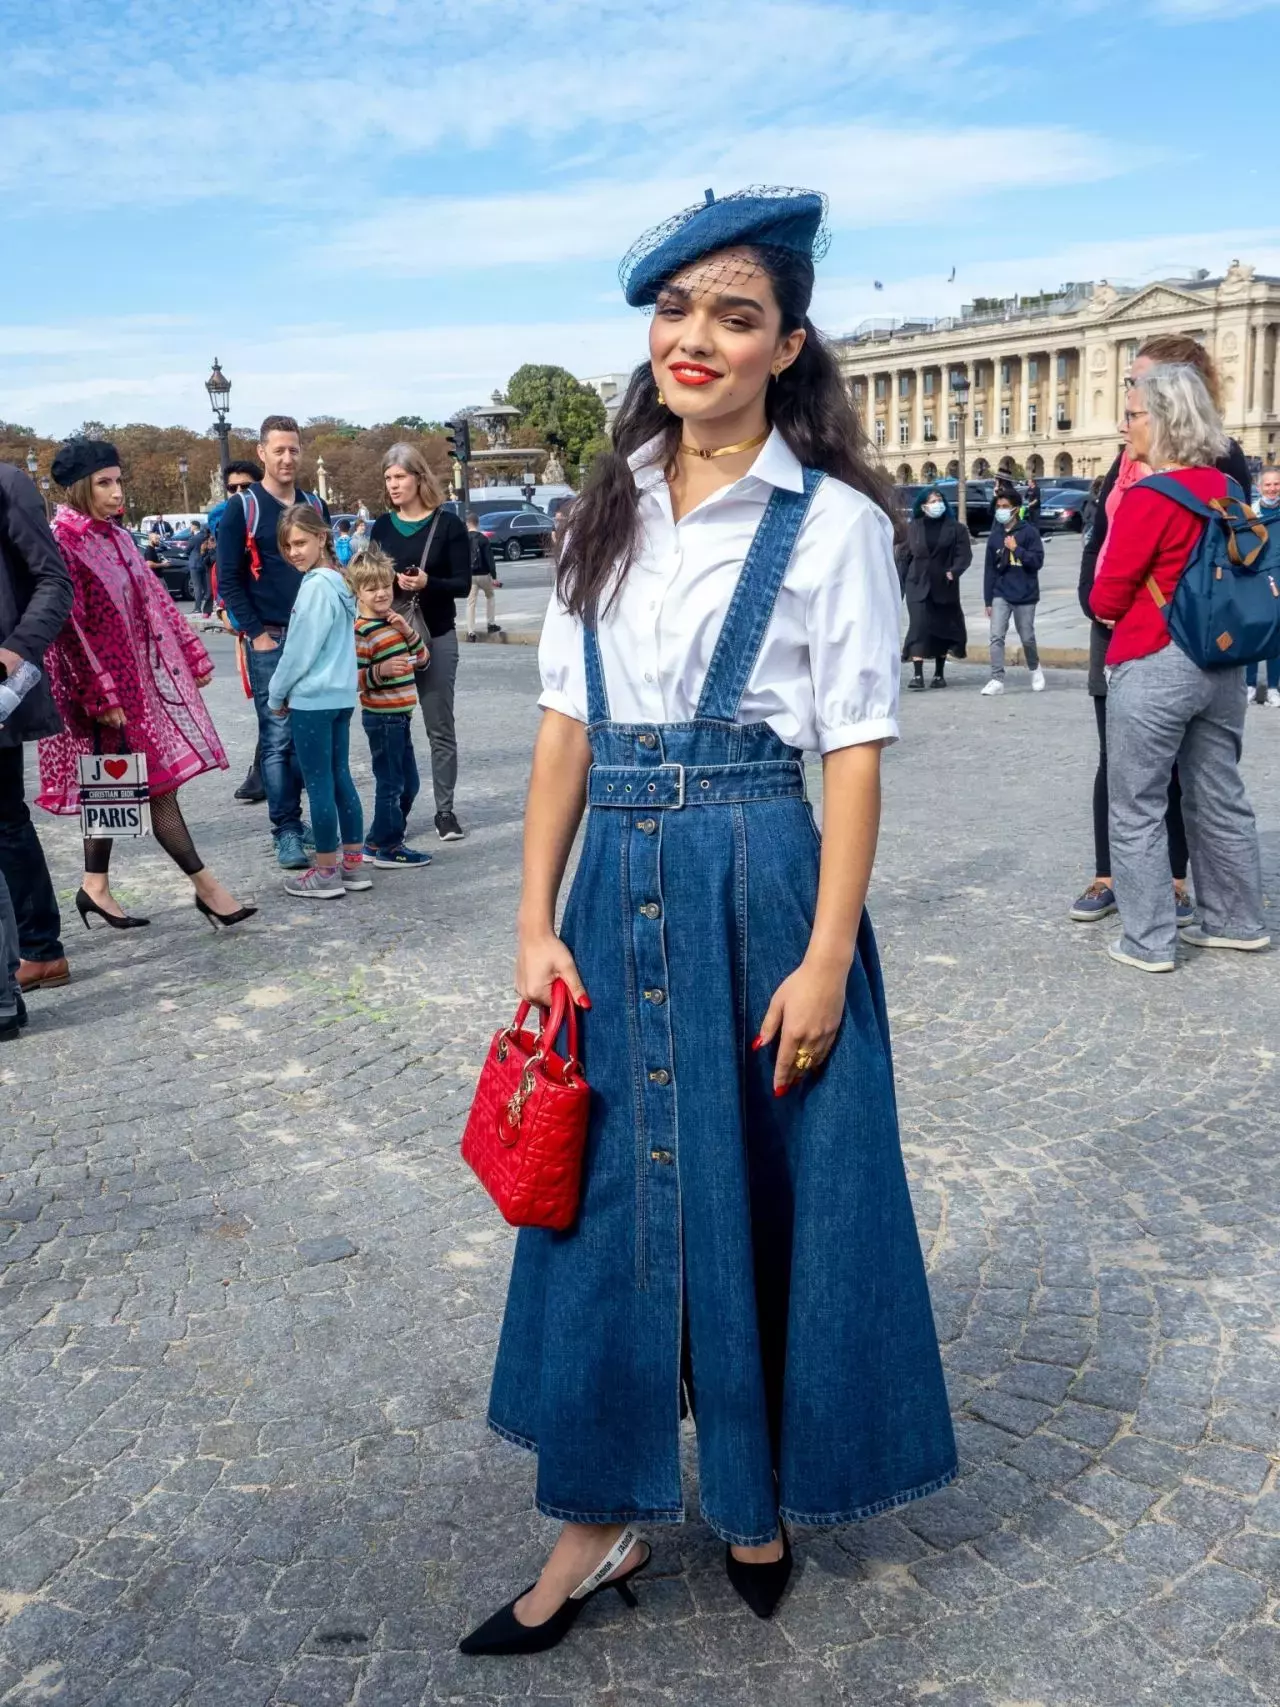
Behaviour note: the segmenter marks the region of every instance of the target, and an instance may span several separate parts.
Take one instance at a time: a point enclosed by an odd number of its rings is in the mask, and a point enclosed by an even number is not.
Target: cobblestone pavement
[[[697,1521],[660,1531],[638,1613],[593,1607],[556,1654],[507,1664],[459,1659],[457,1635],[532,1577],[551,1528],[530,1511],[531,1463],[487,1434],[482,1419],[511,1239],[457,1158],[455,1145],[485,1038],[509,1009],[509,943],[524,766],[535,723],[533,651],[479,647],[464,654],[460,693],[466,841],[331,908],[287,901],[268,866],[264,812],[231,803],[235,772],[187,790],[196,839],[223,877],[265,903],[249,929],[215,938],[154,846],[120,849],[121,898],[152,912],[148,932],[70,936],[75,982],[33,999],[30,1031],[0,1062],[0,1699],[6,1707],[407,1707],[440,1702],[955,1707],[1241,1707],[1280,1699],[1280,1281],[1277,1277],[1275,960],[1189,956],[1173,978],[1142,978],[1105,959],[1109,928],[1069,925],[1065,906],[1087,878],[1093,720],[1078,674],[1061,673],[1034,699],[1016,674],[1003,701],[979,699],[980,672],[903,706],[907,739],[887,760],[886,824],[873,899],[894,1017],[904,1132],[964,1460],[958,1485],[899,1513],[834,1533],[801,1533],[794,1588],[774,1623],[758,1623],[727,1588],[715,1540]],[[1271,897],[1280,893],[1280,716],[1251,709],[1248,768],[1263,827]],[[211,697],[239,766],[252,732],[225,667]],[[74,891],[77,844],[65,824],[47,833],[63,899]]]

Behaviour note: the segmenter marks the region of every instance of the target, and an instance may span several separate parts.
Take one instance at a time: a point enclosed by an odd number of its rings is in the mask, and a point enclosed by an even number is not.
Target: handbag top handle
[[[566,1019],[568,1026],[568,1059],[576,1061],[578,1052],[577,1009],[564,980],[556,979],[553,985],[550,1009],[539,1006],[540,1020],[538,1035],[539,1053],[543,1053],[554,1044]],[[513,1032],[521,1030],[533,1004],[522,1000],[512,1026]]]

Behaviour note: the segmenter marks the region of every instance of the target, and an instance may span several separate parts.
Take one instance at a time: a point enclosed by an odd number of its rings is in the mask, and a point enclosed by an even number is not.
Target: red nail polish
[[[752,1051],[757,1051],[764,1046],[764,1039],[762,1035],[758,1035],[753,1041],[751,1045]]]
[[[783,1086],[781,1087],[775,1087],[774,1092],[775,1100],[784,1097],[787,1093],[789,1086]]]
[[[588,995],[584,993],[578,998],[578,1006],[584,1010],[590,1010],[592,1005]]]

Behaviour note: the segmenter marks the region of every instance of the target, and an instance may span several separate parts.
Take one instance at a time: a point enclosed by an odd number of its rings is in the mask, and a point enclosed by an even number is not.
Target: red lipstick
[[[694,363],[680,363],[670,365],[669,371],[678,384],[689,386],[704,386],[722,377],[717,371],[703,365]]]

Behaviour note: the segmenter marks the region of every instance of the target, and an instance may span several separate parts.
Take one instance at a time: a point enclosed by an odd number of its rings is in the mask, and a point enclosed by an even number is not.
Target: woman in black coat
[[[960,599],[959,578],[972,561],[972,545],[968,529],[956,519],[939,489],[930,486],[917,497],[904,538],[896,548],[895,554],[910,621],[901,657],[913,664],[913,676],[907,687],[914,692],[924,690],[923,664],[926,657],[934,660],[933,688],[945,688],[945,662],[948,655],[963,659],[966,655],[967,631]]]

